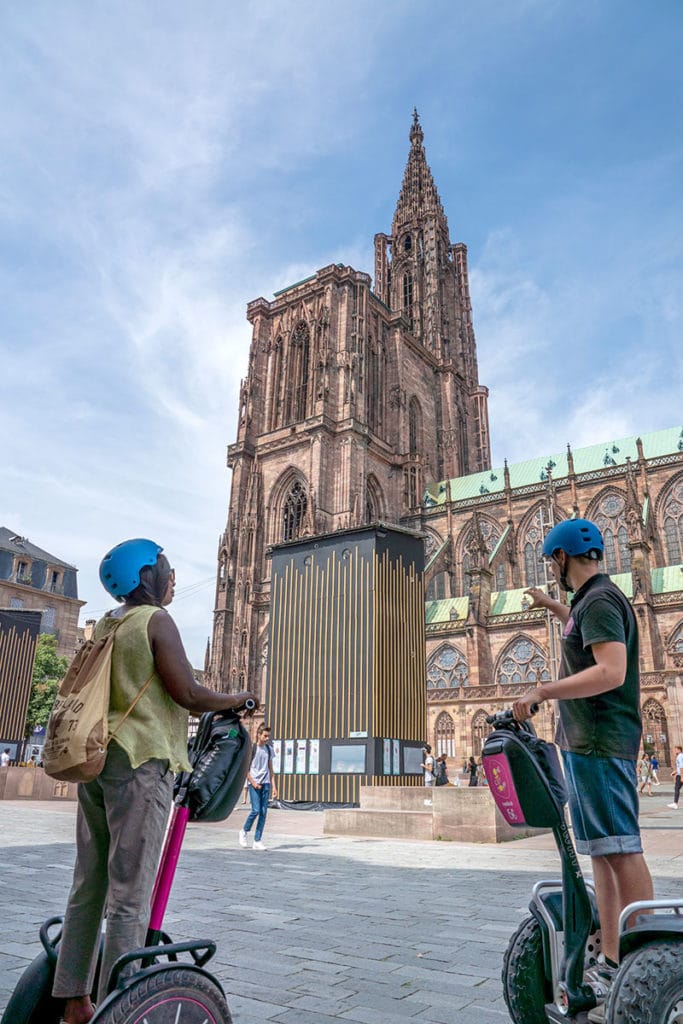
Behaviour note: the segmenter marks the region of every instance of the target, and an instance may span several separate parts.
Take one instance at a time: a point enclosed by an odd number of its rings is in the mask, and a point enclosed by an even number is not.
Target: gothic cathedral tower
[[[390,234],[375,237],[375,290],[368,275],[341,264],[331,265],[275,294],[272,302],[260,297],[248,305],[247,316],[253,328],[247,377],[242,381],[237,442],[228,448],[228,464],[233,473],[227,528],[220,539],[213,638],[208,666],[212,685],[230,692],[250,687],[264,700],[267,630],[270,599],[269,546],[280,542],[377,521],[398,523],[418,511],[426,483],[490,468],[487,389],[480,386],[468,286],[466,246],[450,242],[446,218],[425,155],[422,130],[416,112],[410,134],[411,148]]]

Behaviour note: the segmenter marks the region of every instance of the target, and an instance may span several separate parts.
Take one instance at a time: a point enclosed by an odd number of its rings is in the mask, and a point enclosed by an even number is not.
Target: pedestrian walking
[[[434,758],[431,752],[431,745],[425,744],[422,749],[423,761],[421,764],[424,774],[424,785],[430,790],[435,784],[435,778],[434,771],[435,763]],[[428,797],[424,801],[425,806],[429,806],[433,803],[431,797],[428,793]]]
[[[448,784],[449,781],[447,769],[447,760],[445,754],[441,754],[436,759],[434,767],[435,783],[436,787]]]
[[[666,805],[672,809],[678,810],[680,793],[682,784],[683,770],[683,747],[677,745],[676,750],[676,758],[674,770],[671,773],[672,778],[675,778],[675,786],[673,803]]]
[[[658,759],[654,753],[653,753],[650,758],[651,773],[652,781],[654,785],[660,785],[660,781],[658,777],[658,773],[659,763]]]
[[[10,758],[10,748],[5,748],[0,756],[0,767],[4,768],[9,766]]]
[[[605,543],[597,526],[588,520],[571,519],[554,526],[544,540],[543,556],[560,590],[574,594],[568,606],[535,587],[528,590],[534,608],[547,609],[563,623],[560,679],[539,685],[513,704],[516,721],[526,721],[535,705],[557,698],[560,717],[558,741],[562,752],[577,853],[591,856],[601,930],[607,982],[619,961],[619,915],[630,902],[653,899],[652,879],[644,857],[638,821],[637,764],[642,734],[637,621],[629,600],[600,568]],[[589,1020],[598,1019],[597,1011],[590,1011]]]
[[[262,724],[257,731],[257,741],[253,748],[251,764],[247,777],[248,791],[251,804],[251,810],[239,834],[239,845],[246,848],[248,844],[247,837],[255,821],[256,825],[253,845],[253,849],[263,851],[267,849],[262,840],[270,798],[277,798],[277,791],[274,779],[273,759],[274,751],[270,742],[271,732],[269,725]]]
[[[478,765],[475,758],[471,755],[468,762],[469,782],[469,787],[476,787],[478,784]]]
[[[648,792],[647,795],[652,797],[651,765],[649,756],[644,752],[639,762],[639,773],[640,781],[639,794],[643,794],[644,789],[647,785]]]
[[[187,712],[222,711],[238,707],[254,696],[248,692],[229,695],[204,688],[196,682],[176,626],[166,609],[174,597],[175,574],[159,545],[143,538],[120,543],[105,556],[100,566],[100,579],[107,592],[122,604],[98,621],[93,634],[97,640],[117,626],[112,650],[109,731],[116,736],[109,744],[105,765],[99,777],[78,787],[75,869],[58,952],[52,996],[64,1001],[63,1024],[87,1024],[94,1015],[93,984],[105,905],[107,922],[102,952],[98,1001],[105,999],[111,968],[120,956],[144,945],[148,925],[152,890],[173,796],[174,773],[191,769],[187,756]],[[123,977],[134,970],[133,964],[123,969]]]

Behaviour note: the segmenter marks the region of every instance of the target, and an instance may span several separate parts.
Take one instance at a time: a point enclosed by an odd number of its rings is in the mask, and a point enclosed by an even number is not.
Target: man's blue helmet
[[[581,555],[600,559],[604,551],[604,542],[599,529],[593,522],[583,519],[570,519],[562,522],[553,527],[545,538],[543,546],[543,556],[552,557],[556,551],[562,550],[569,556],[577,556]]]
[[[151,540],[138,538],[125,541],[117,545],[104,556],[99,568],[100,581],[110,595],[121,601],[140,584],[140,571],[144,566],[154,566],[163,548]]]

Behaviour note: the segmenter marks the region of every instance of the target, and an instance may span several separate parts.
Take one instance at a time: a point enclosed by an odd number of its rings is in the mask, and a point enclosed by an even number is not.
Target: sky
[[[493,465],[679,425],[683,379],[683,6],[679,0],[426,0],[276,0],[53,2],[15,2],[0,10],[0,523],[78,568],[83,622],[112,605],[96,575],[101,555],[123,538],[147,535],[162,544],[178,574],[174,612],[192,662],[201,668],[212,622],[218,540],[226,524],[230,482],[225,447],[235,440],[238,392],[251,344],[245,306],[336,261],[373,273],[373,235],[389,231],[408,153],[413,106],[419,111],[428,157],[453,239],[467,244],[481,383],[488,385]]]

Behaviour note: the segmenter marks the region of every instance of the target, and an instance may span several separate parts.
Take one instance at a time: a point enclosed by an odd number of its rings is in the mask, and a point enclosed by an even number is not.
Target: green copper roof
[[[638,456],[635,437],[628,437],[573,450],[574,471],[577,475],[617,465],[625,465],[628,457],[635,463]],[[554,479],[566,478],[569,472],[567,451],[557,454],[548,454],[508,466],[512,490],[547,480],[547,470],[549,465]],[[497,468],[449,480],[452,499],[456,501],[474,498],[487,493],[502,493],[504,489],[504,468]],[[643,452],[646,459],[683,451],[683,427],[679,426],[642,435]],[[442,481],[430,485],[426,490],[423,501],[428,507],[444,503],[447,499],[447,481]]]
[[[457,620],[462,624],[467,617],[468,607],[468,597],[459,597],[425,602],[425,619],[427,625],[451,621],[451,610],[457,611]],[[659,594],[683,591],[683,564],[652,569],[651,574],[653,593]],[[491,616],[519,613],[524,610],[522,604],[526,588],[491,593]],[[611,579],[630,600],[633,595],[632,573],[612,574]]]
[[[426,625],[435,622],[445,622],[450,620],[450,614],[452,610],[456,612],[458,619],[462,622],[466,618],[468,609],[468,598],[465,596],[461,597],[451,598],[441,600],[427,601],[425,604],[425,615]]]

